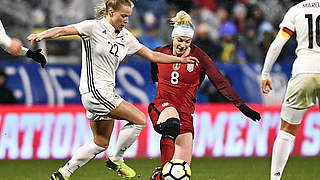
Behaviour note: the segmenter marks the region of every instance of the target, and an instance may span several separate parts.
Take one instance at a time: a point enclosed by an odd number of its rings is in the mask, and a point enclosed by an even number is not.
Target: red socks
[[[161,180],[161,173],[160,173],[156,176],[155,180]]]
[[[161,138],[160,143],[161,159],[161,167],[163,168],[164,165],[172,159],[175,151],[175,143],[173,139],[169,138]]]

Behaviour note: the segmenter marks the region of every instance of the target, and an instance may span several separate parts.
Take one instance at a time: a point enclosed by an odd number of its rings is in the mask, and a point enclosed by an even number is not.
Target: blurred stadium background
[[[287,0],[134,0],[135,7],[127,28],[145,45],[152,49],[156,47],[170,42],[171,28],[168,23],[168,18],[173,16],[180,10],[185,10],[191,15],[196,28],[196,35],[193,42],[204,50],[211,57],[245,102],[262,113],[262,120],[258,123],[254,123],[244,117],[233,105],[228,103],[206,79],[197,94],[198,104],[194,115],[195,135],[194,144],[193,179],[268,179],[272,145],[279,128],[280,110],[295,53],[296,42],[294,36],[285,46],[272,71],[273,90],[268,96],[262,95],[260,88],[260,74],[267,49],[278,31],[278,26],[287,10],[298,1]],[[51,173],[66,162],[79,146],[92,138],[81,102],[78,87],[80,78],[81,58],[81,43],[78,37],[68,37],[43,41],[32,47],[25,39],[31,32],[39,32],[50,27],[67,25],[94,18],[94,9],[101,0],[0,0],[0,18],[4,25],[9,36],[21,39],[29,49],[42,48],[48,60],[48,66],[42,70],[39,65],[22,56],[16,57],[11,56],[1,49],[0,54],[0,75],[7,79],[1,87],[8,86],[14,94],[14,99],[1,100],[0,113],[0,179],[48,179]],[[292,150],[294,157],[289,160],[283,179],[309,179],[319,180],[320,154],[320,115],[318,107],[312,107],[305,116]],[[135,104],[147,115],[147,105],[155,96],[156,88],[151,79],[149,62],[133,54],[118,69],[116,79],[118,93],[125,99]],[[155,133],[149,121],[137,142],[126,153],[129,164],[133,165],[141,175],[140,179],[147,179],[159,162],[159,135]],[[103,169],[103,160],[96,160],[76,173],[73,179],[118,179],[116,175]],[[103,158],[113,150],[118,133],[113,133],[109,149],[96,157]],[[113,131],[118,132],[124,122],[118,121]]]

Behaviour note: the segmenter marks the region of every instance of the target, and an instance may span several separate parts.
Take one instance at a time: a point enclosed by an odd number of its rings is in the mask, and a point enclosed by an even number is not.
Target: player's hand
[[[34,42],[38,42],[42,40],[44,38],[41,36],[41,32],[40,34],[32,34],[27,37],[27,40],[31,41],[31,44],[34,44]]]
[[[33,50],[28,50],[26,54],[26,56],[41,64],[41,67],[44,68],[47,62],[47,61],[44,55],[40,53],[42,49],[37,49],[39,50],[31,51]]]
[[[195,57],[187,56],[189,57],[181,57],[181,63],[183,64],[190,63],[198,65],[199,64],[199,60]]]
[[[17,39],[12,39],[9,47],[8,48],[9,52],[13,55],[16,56],[20,54],[22,48],[22,44],[23,45],[21,41]]]
[[[257,112],[253,110],[245,104],[242,104],[238,107],[239,109],[244,115],[248,117],[254,121],[259,121],[261,118],[260,114]]]
[[[272,86],[270,78],[266,79],[261,81],[261,89],[264,94],[267,94],[272,90]]]

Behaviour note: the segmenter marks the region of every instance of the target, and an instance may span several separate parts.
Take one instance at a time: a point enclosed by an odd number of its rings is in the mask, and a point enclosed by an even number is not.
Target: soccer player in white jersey
[[[90,122],[90,126],[94,136],[94,140],[80,147],[67,164],[56,172],[52,174],[51,179],[56,180],[68,179],[74,171],[85,164],[99,153],[105,150],[108,146],[114,123],[113,119],[118,119],[130,121],[120,131],[115,152],[107,161],[107,166],[115,170],[121,175],[125,177],[134,177],[136,174],[134,170],[129,167],[124,163],[123,157],[124,151],[133,144],[146,124],[146,118],[144,114],[134,106],[123,99],[115,93],[115,72],[120,63],[127,55],[136,53],[152,62],[165,63],[173,63],[177,62],[184,63],[199,63],[196,58],[186,57],[176,57],[167,55],[153,51],[142,45],[128,30],[124,28],[128,21],[128,17],[132,14],[133,3],[129,0],[106,0],[97,10],[97,14],[102,18],[98,20],[89,20],[63,27],[58,27],[52,28],[38,34],[32,34],[27,38],[32,42],[48,38],[54,38],[69,35],[79,35],[82,39],[82,65],[80,85],[80,91],[83,105],[87,111],[87,117]]]
[[[16,56],[21,55],[27,56],[27,57],[31,58],[37,62],[40,63],[43,68],[46,64],[46,60],[44,56],[40,53],[41,49],[34,51],[28,49],[24,47],[21,41],[17,39],[11,39],[6,33],[2,23],[0,19],[0,47],[1,47],[12,55]]]
[[[270,75],[270,71],[282,48],[294,32],[296,33],[296,38],[298,45],[296,49],[296,53],[297,57],[293,63],[292,74],[288,84],[286,94],[283,103],[281,113],[281,126],[273,147],[271,167],[271,180],[279,180],[281,176],[287,161],[297,132],[302,119],[307,109],[316,104],[317,97],[319,101],[320,91],[320,0],[306,0],[290,8],[286,14],[280,26],[280,31],[271,45],[267,53],[261,77],[262,78],[261,87],[263,93],[269,93],[272,88]]]

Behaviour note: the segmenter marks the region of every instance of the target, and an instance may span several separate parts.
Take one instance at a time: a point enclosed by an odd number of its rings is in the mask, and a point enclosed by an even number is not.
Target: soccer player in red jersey
[[[188,14],[183,11],[179,11],[175,17],[171,19],[174,23],[174,28],[172,32],[172,38],[173,42],[171,45],[167,45],[156,48],[155,51],[161,52],[170,55],[185,57],[192,56],[197,58],[201,62],[197,65],[193,64],[151,64],[152,78],[154,82],[158,81],[157,95],[148,107],[149,115],[154,127],[155,131],[162,135],[160,142],[161,158],[161,167],[167,162],[174,158],[184,160],[190,165],[192,157],[193,143],[193,138],[194,130],[192,113],[194,113],[196,100],[195,96],[206,75],[207,75],[216,88],[245,115],[255,121],[259,121],[261,117],[259,113],[249,108],[241,99],[235,90],[231,86],[221,73],[211,58],[199,48],[191,43],[194,32],[194,27]],[[157,168],[156,168],[150,180],[156,179],[161,180],[161,168]]]

